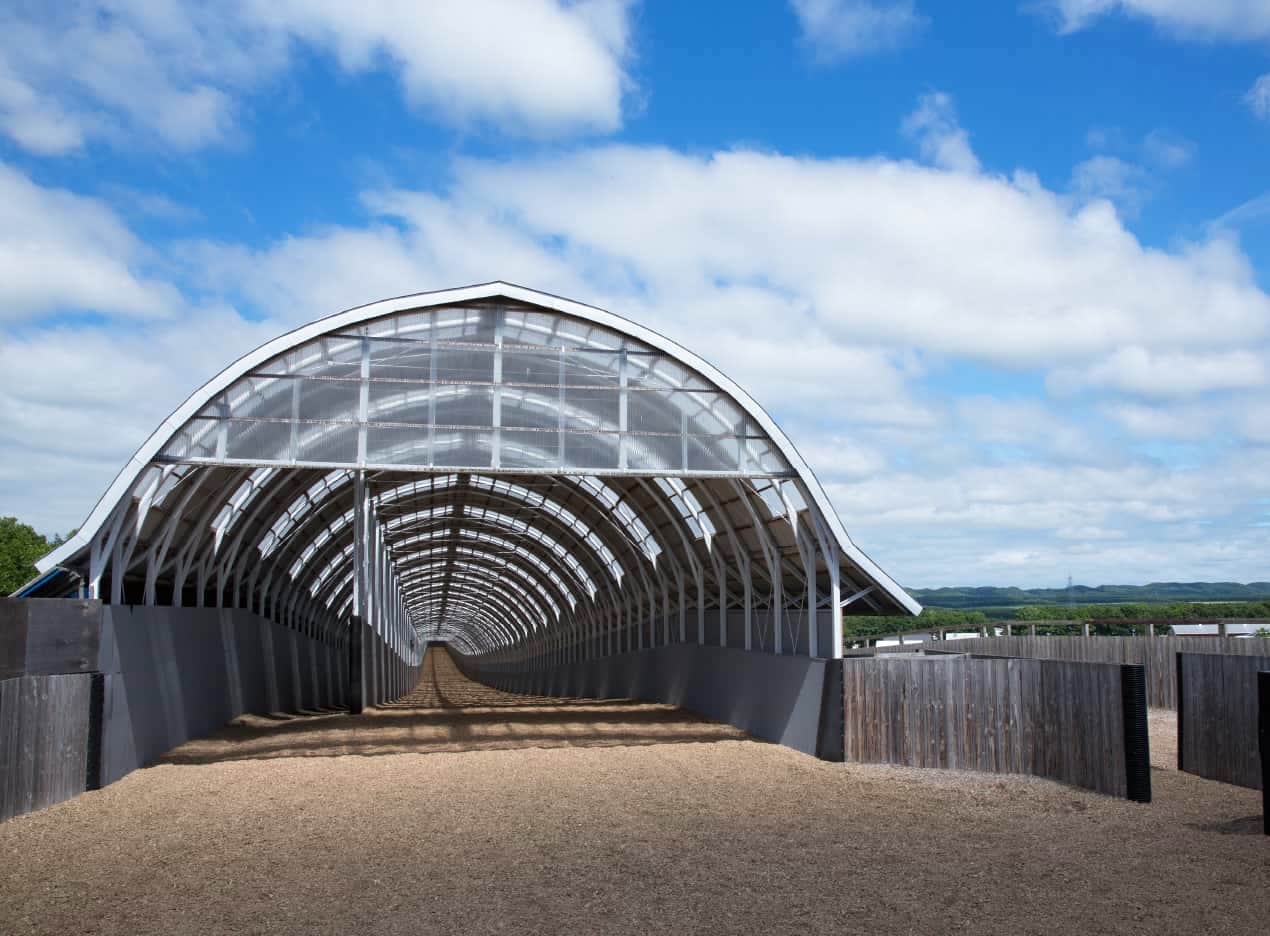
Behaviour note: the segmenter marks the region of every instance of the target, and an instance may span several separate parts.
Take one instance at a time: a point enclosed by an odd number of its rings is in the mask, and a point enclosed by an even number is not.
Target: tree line
[[[1113,604],[1075,605],[1035,605],[1006,610],[990,615],[981,611],[937,608],[925,608],[917,619],[889,616],[849,616],[844,619],[844,637],[851,639],[942,628],[963,628],[968,630],[1008,622],[1050,621],[1097,622],[1096,631],[1101,634],[1127,636],[1143,630],[1134,623],[1152,620],[1187,621],[1221,619],[1270,619],[1270,601],[1174,602],[1157,604],[1141,602]],[[1037,633],[1066,632],[1062,627],[1042,627]]]
[[[55,533],[51,538],[38,533],[31,525],[22,523],[15,517],[0,517],[0,596],[10,595],[37,575],[35,562],[67,539],[74,531],[64,537]]]

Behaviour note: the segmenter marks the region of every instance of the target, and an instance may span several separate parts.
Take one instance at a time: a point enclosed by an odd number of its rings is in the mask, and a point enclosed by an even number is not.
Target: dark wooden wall
[[[63,801],[85,790],[89,764],[90,722],[89,717],[93,677],[89,674],[24,676],[0,680],[0,821]]]
[[[1145,636],[1129,637],[1091,636],[1013,636],[977,638],[929,642],[921,645],[928,649],[950,650],[984,655],[1143,665],[1146,672],[1148,706],[1176,709],[1175,658],[1177,653],[1270,656],[1270,639],[1261,638]],[[880,648],[886,653],[893,648]]]
[[[1270,670],[1270,656],[1224,655],[1179,653],[1176,662],[1180,691],[1178,711],[1178,768],[1206,778],[1255,789],[1263,788],[1262,767],[1259,752],[1259,712],[1257,672]]]
[[[0,679],[19,676],[87,673],[97,669],[100,651],[101,603],[94,601],[71,599],[17,599],[0,597]]]
[[[114,781],[186,740],[208,734],[242,712],[301,711],[341,705],[345,695],[348,651],[238,609],[103,606],[99,602],[56,599],[0,599],[0,820],[49,805]],[[367,632],[365,651],[364,695],[371,705],[404,695],[417,681],[418,668],[406,665],[377,634]]]
[[[1137,684],[1138,699],[1126,701],[1126,666],[1031,659],[990,659],[961,656],[904,656],[844,659],[844,744],[846,761],[1037,775],[1120,797],[1149,800],[1144,691],[1139,677]],[[1130,744],[1129,728],[1137,745]]]

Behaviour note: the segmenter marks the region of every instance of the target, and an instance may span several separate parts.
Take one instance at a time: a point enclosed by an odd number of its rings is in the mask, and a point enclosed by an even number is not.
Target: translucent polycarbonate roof
[[[397,316],[394,320],[350,324],[262,362],[203,405],[159,453],[158,459],[195,463],[277,465],[497,469],[541,469],[567,473],[636,471],[657,474],[788,475],[791,470],[758,424],[722,388],[644,342],[613,330],[575,323],[518,304],[490,302]]]

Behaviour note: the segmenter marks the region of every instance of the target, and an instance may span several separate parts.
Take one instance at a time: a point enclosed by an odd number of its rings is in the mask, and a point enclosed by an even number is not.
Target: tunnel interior
[[[705,361],[649,330],[606,312],[503,283],[382,302],[318,320],[241,358],[188,399],[133,457],[76,536],[45,561],[30,595],[82,594],[115,604],[243,609],[338,646],[355,615],[402,659],[417,666],[427,641],[445,641],[463,656],[506,664],[546,666],[683,643],[816,657],[840,654],[840,613],[913,613],[917,605],[851,542],[811,471],[762,408]]]

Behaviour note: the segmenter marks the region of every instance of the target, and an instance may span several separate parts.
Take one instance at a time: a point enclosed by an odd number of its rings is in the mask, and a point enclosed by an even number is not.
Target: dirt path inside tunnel
[[[988,933],[1260,933],[1270,915],[1270,852],[1260,831],[1260,795],[1167,770],[1168,713],[1152,715],[1155,802],[1145,807],[1034,779],[825,763],[665,706],[625,701],[564,700],[510,695],[469,682],[444,654],[430,654],[420,686],[406,698],[358,716],[246,717],[103,790],[0,825],[0,933],[648,933],[965,932]]]
[[[275,758],[365,756],[563,747],[601,747],[680,743],[696,743],[747,739],[741,730],[695,717],[672,706],[624,700],[563,699],[505,693],[465,678],[445,650],[430,650],[425,657],[418,686],[403,698],[368,710],[361,715],[243,716],[212,736],[181,745],[161,760],[169,764],[198,764]]]

